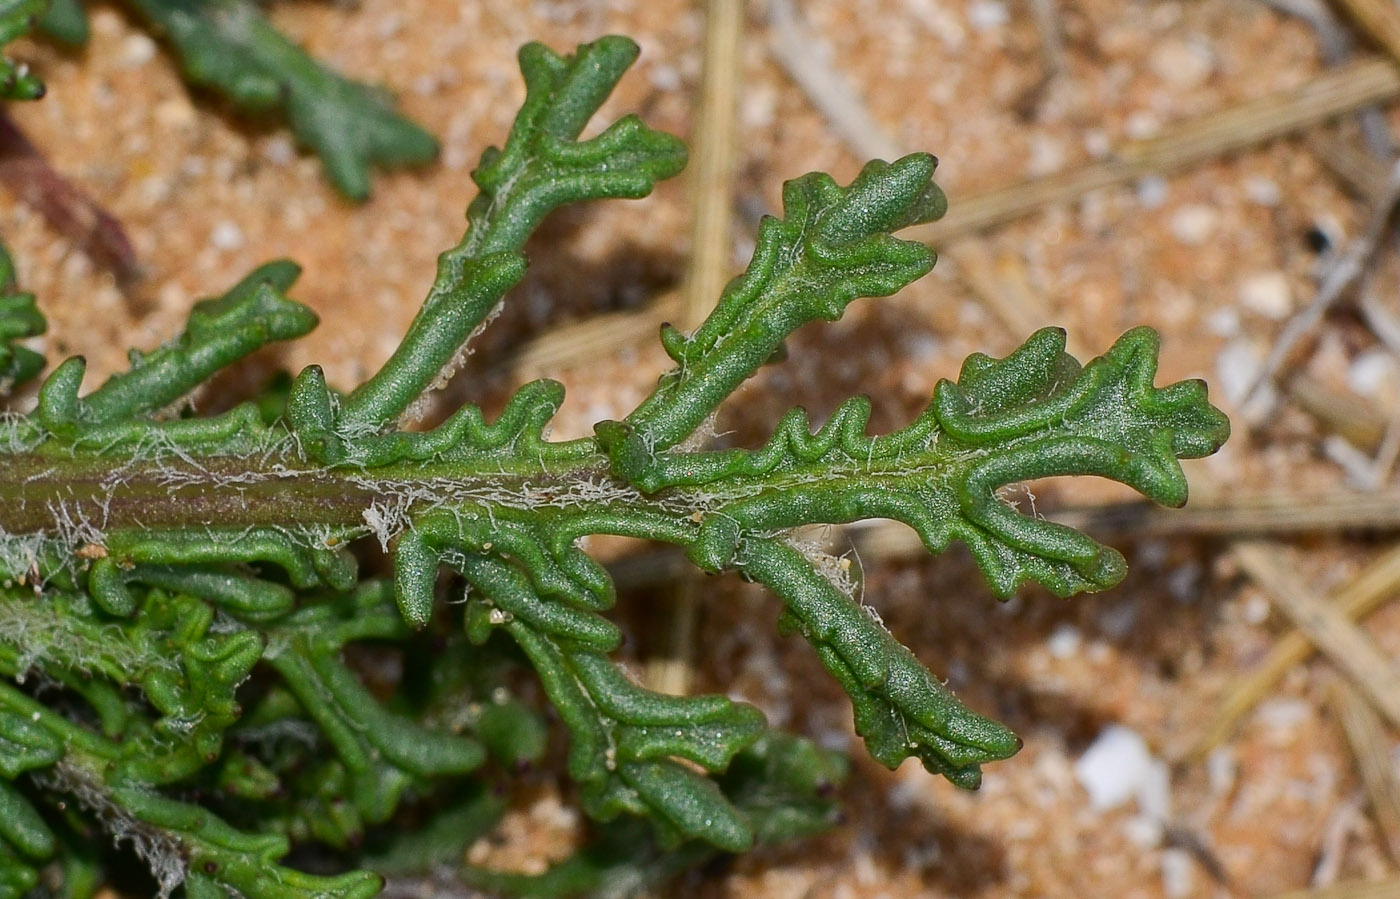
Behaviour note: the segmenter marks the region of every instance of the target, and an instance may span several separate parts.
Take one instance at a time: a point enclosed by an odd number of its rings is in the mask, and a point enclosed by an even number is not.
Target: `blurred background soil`
[[[847,183],[870,154],[931,150],[953,211],[931,238],[944,256],[934,274],[894,298],[856,303],[841,323],[799,332],[786,360],[747,384],[717,425],[732,444],[755,445],[788,406],[805,405],[819,421],[850,394],[871,394],[877,432],[904,424],[971,351],[1006,354],[1040,324],[1063,325],[1078,351],[1097,355],[1128,327],[1148,323],[1164,335],[1159,383],[1202,376],[1236,428],[1220,455],[1187,465],[1198,497],[1220,514],[1144,529],[1138,517],[1100,530],[1133,563],[1130,577],[1112,592],[1062,601],[1034,588],[998,605],[965,554],[863,556],[865,600],[971,707],[1011,724],[1027,744],[1016,758],[989,768],[981,791],[964,794],[911,763],[892,773],[867,760],[851,731],[849,704],[801,642],[776,636],[777,603],[756,587],[721,578],[702,581],[693,689],[724,691],[759,705],[773,723],[852,750],[847,822],[828,836],[716,866],[675,886],[674,895],[725,897],[1264,897],[1379,880],[1400,897],[1396,725],[1361,719],[1349,740],[1340,713],[1387,689],[1400,643],[1400,604],[1385,605],[1349,631],[1383,662],[1368,669],[1320,635],[1330,652],[1290,666],[1212,747],[1200,741],[1222,704],[1292,626],[1384,556],[1394,542],[1397,418],[1400,255],[1384,220],[1396,200],[1391,139],[1400,80],[1387,65],[1383,24],[1355,28],[1347,5],[1400,15],[1394,3],[1233,0],[754,0],[744,11],[730,264],[745,263],[759,216],[778,210],[782,180],[819,169]],[[38,345],[50,359],[85,354],[91,383],[178,331],[193,299],[221,292],[259,262],[287,255],[306,268],[293,293],[324,320],[311,337],[258,359],[220,389],[257,385],[271,367],[322,363],[332,384],[350,388],[395,348],[433,277],[436,254],[459,239],[476,157],[504,137],[523,94],[514,54],[529,39],[563,50],[608,32],[634,36],[643,56],[604,111],[607,120],[630,111],[693,142],[706,8],[688,1],[364,0],[357,3],[275,2],[269,14],[323,61],[394,90],[407,113],[442,139],[441,160],[420,170],[377,174],[372,199],[358,207],[341,200],[280,126],[239,116],[183,86],[167,54],[116,7],[94,6],[92,46],[74,54],[34,41],[13,49],[47,78],[49,96],[10,113],[50,162],[126,224],[143,273],[122,286],[28,207],[0,192],[0,228],[51,326]],[[649,305],[681,284],[688,254],[691,194],[684,174],[641,201],[597,204],[556,215],[532,243],[532,273],[447,393],[497,409],[519,378],[550,375],[570,391],[554,436],[586,435],[596,419],[624,416],[666,367]],[[549,788],[473,857],[515,864],[567,841],[580,824]],[[607,352],[540,352],[531,339],[610,312],[643,327]],[[665,590],[653,587],[623,597],[629,652],[640,668],[663,642]],[[1113,484],[1051,482],[1012,498],[1046,513],[1126,500]],[[1264,98],[1301,117],[1276,136],[1248,136],[1250,102]],[[1294,325],[1338,273],[1358,272],[1313,325]],[[1322,113],[1297,108],[1329,72],[1345,99]],[[1224,129],[1203,152],[1185,139],[1203,115]],[[1006,211],[959,223],[959,207],[985,213],[987,197],[1015,200]],[[1244,513],[1267,499],[1268,521]],[[1396,593],[1395,574],[1371,592]],[[1062,185],[1043,197],[1025,185]]]

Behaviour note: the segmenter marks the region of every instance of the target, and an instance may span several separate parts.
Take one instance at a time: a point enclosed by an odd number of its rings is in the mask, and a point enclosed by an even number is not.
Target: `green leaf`
[[[651,692],[633,684],[605,656],[570,646],[540,634],[523,622],[515,621],[503,626],[526,652],[573,738],[568,762],[571,776],[583,786],[585,807],[599,820],[607,821],[624,812],[651,816],[664,843],[696,838],[730,851],[740,851],[752,844],[755,835],[744,817],[726,800],[713,781],[670,759],[683,758],[711,772],[723,770],[734,756],[763,734],[765,726],[761,712],[718,695],[675,697]],[[472,583],[494,596],[491,582],[483,578]]]
[[[49,0],[47,8],[38,20],[37,27],[44,35],[70,47],[79,47],[86,44],[90,35],[90,27],[86,12],[80,0]]]
[[[1154,387],[1159,341],[1149,328],[1127,332],[1106,354],[1083,367],[1063,352],[1064,333],[1053,328],[1040,331],[1004,361],[972,356],[958,382],[940,381],[932,404],[913,424],[886,436],[865,435],[870,403],[864,399],[845,402],[815,434],[801,409],[788,414],[763,449],[657,454],[642,463],[634,482],[649,492],[683,488],[708,497],[700,534],[690,547],[691,558],[709,571],[733,566],[744,534],[879,517],[901,520],[916,530],[932,553],[942,551],[953,538],[965,541],[997,594],[1010,595],[1023,581],[1034,580],[1060,595],[1107,588],[1120,581],[1126,568],[1117,552],[1070,528],[1018,513],[999,498],[998,489],[1024,480],[1065,475],[1094,475],[1120,481],[1162,504],[1180,506],[1186,499],[1186,482],[1178,460],[1211,454],[1228,438],[1229,422],[1208,400],[1205,384],[1196,380]]]
[[[369,170],[372,165],[395,166],[427,163],[436,157],[438,146],[433,136],[398,114],[384,92],[350,80],[315,61],[269,23],[255,3],[238,0],[130,0],[132,6],[171,44],[191,82],[217,91],[238,107],[251,111],[276,111],[285,117],[296,138],[319,155],[329,178],[346,197],[362,201],[369,195]]]
[[[0,0],[0,48],[17,38],[28,34],[46,9],[48,0]],[[0,100],[34,100],[43,96],[45,89],[43,82],[30,72],[24,63],[17,64],[0,55]],[[0,277],[0,287],[5,279]]]
[[[37,308],[33,294],[16,292],[14,265],[4,245],[0,243],[0,396],[7,394],[16,385],[32,378],[42,370],[44,361],[41,355],[25,347],[11,345],[13,341],[41,335],[46,330],[46,321]],[[3,79],[3,63],[0,61],[0,79]]]
[[[659,387],[628,416],[623,426],[604,422],[596,432],[620,476],[635,482],[643,478],[651,453],[674,446],[690,435],[734,390],[777,352],[785,338],[803,324],[818,320],[836,321],[854,298],[887,296],[929,272],[936,255],[922,244],[894,239],[887,231],[940,217],[947,206],[942,192],[930,181],[937,161],[929,154],[911,154],[891,164],[876,160],[867,165],[849,187],[842,188],[826,174],[814,173],[786,183],[783,194],[784,218],[766,217],[760,225],[754,258],[745,272],[728,285],[715,310],[689,339],[667,327],[661,340],[678,367],[662,377]]]
[[[744,544],[742,572],[772,589],[785,601],[787,627],[801,633],[817,650],[822,663],[850,695],[855,709],[856,728],[875,759],[893,770],[907,757],[917,757],[930,772],[944,775],[960,787],[976,787],[981,779],[980,765],[1012,756],[1022,742],[1002,725],[971,712],[866,610],[817,570],[797,550],[773,539],[749,539]]]
[[[174,340],[147,354],[132,350],[130,371],[114,375],[82,400],[78,416],[83,422],[102,424],[163,409],[205,381],[217,371],[273,342],[304,336],[319,322],[312,310],[284,296],[300,273],[300,267],[284,259],[261,265],[221,297],[198,302],[191,311],[185,331]]]
[[[0,847],[7,843],[30,861],[43,861],[48,859],[56,849],[54,835],[31,804],[5,781],[0,781]]]
[[[399,348],[377,374],[352,392],[344,406],[341,430],[351,434],[374,432],[401,416],[424,391],[446,381],[474,332],[491,317],[505,292],[524,275],[524,242],[550,211],[562,205],[596,199],[646,196],[658,181],[676,174],[686,162],[685,148],[676,138],[647,128],[633,115],[618,121],[594,138],[578,142],[576,138],[638,54],[637,44],[626,38],[611,36],[580,46],[574,56],[561,56],[537,43],[522,47],[519,59],[527,96],[503,149],[487,148],[473,177],[481,191],[467,208],[469,227],[460,244],[439,256],[437,278]]]

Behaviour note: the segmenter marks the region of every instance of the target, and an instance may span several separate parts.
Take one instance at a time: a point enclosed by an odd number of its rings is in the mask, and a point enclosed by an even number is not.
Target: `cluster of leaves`
[[[642,196],[685,164],[681,143],[628,115],[587,140],[579,135],[638,52],[633,42],[613,36],[564,57],[533,43],[519,53],[528,95],[504,146],[484,153],[463,241],[440,256],[436,281],[398,349],[376,374],[347,394],[330,389],[319,367],[215,417],[170,413],[183,396],[260,346],[305,334],[317,317],[287,295],[298,269],[273,262],[192,312],[186,331],[82,396],[83,359],[66,360],[43,381],[34,413],[0,419],[0,897],[20,894],[50,870],[64,895],[88,895],[106,868],[89,847],[97,828],[133,845],[166,892],[182,881],[189,896],[371,896],[385,874],[422,873],[446,862],[467,883],[537,896],[624,889],[705,857],[812,832],[829,823],[842,761],[802,740],[769,731],[759,710],[721,695],[670,697],[639,687],[612,658],[622,633],[604,614],[616,599],[609,575],[581,546],[590,534],[624,535],[677,545],[705,572],[731,571],[768,586],[784,606],[783,628],[804,638],[853,700],[856,729],[875,758],[892,768],[910,756],[964,788],[979,784],[982,764],[1011,756],[1021,743],[1007,728],[968,709],[864,608],[834,560],[805,551],[790,535],[797,527],[883,516],[908,523],[933,553],[964,540],[1000,595],[1033,580],[1062,595],[1108,587],[1123,576],[1122,557],[1078,532],[1011,511],[996,491],[1022,479],[1085,473],[1117,479],[1168,505],[1186,499],[1180,460],[1214,452],[1229,430],[1198,381],[1155,388],[1157,336],[1138,328],[1084,367],[1066,354],[1062,332],[1045,329],[1004,360],[974,355],[911,424],[888,435],[867,435],[868,400],[850,399],[815,432],[802,409],[788,413],[762,448],[691,449],[689,439],[806,322],[836,320],[853,299],[888,295],[931,270],[933,253],[890,232],[944,212],[928,154],[869,164],[848,187],[815,173],[786,184],[783,217],[763,220],[753,261],[693,335],[666,328],[660,337],[675,366],[624,420],[599,422],[592,437],[554,443],[545,436],[563,387],[546,379],[521,386],[494,421],[466,404],[426,431],[404,425],[525,272],[524,242],[548,212],[568,202]],[[550,729],[521,678],[529,670],[568,737],[567,772],[589,817],[607,824],[595,845],[537,878],[461,869],[461,849],[501,814],[500,785],[519,764],[542,758]],[[344,874],[308,875],[281,863],[293,845],[316,845]],[[392,576],[361,575],[354,542],[376,537],[391,559]]]

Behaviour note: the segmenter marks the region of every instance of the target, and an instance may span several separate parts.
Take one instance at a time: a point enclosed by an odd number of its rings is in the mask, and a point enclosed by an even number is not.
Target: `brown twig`
[[[1091,191],[1128,182],[1148,174],[1172,172],[1306,128],[1369,104],[1400,96],[1400,72],[1386,59],[1368,58],[1331,69],[1294,88],[1187,122],[1158,138],[1126,146],[1116,156],[1042,178],[1022,182],[974,196],[959,197],[943,220],[908,230],[904,235],[936,245],[1002,224],[1049,205],[1071,201]]]
[[[134,278],[139,270],[135,252],[119,220],[105,210],[94,200],[52,168],[45,159],[8,116],[0,110],[0,181],[21,201],[35,208],[54,229],[67,238],[102,267],[112,271],[122,282]]]
[[[1324,315],[1345,293],[1365,271],[1387,229],[1400,197],[1400,162],[1396,162],[1392,167],[1382,193],[1375,198],[1366,228],[1362,235],[1352,242],[1325,274],[1314,299],[1291,319],[1280,333],[1240,406],[1247,406],[1264,385],[1271,382],[1296,345],[1321,322]]]
[[[1365,882],[1347,882],[1321,888],[1298,890],[1276,895],[1273,899],[1393,899],[1400,894],[1400,877],[1393,877],[1382,880]]]
[[[1201,758],[1226,738],[1241,717],[1269,694],[1287,672],[1307,659],[1314,651],[1314,647],[1303,634],[1293,631],[1280,637],[1264,661],[1247,674],[1239,678],[1227,689],[1214,718],[1188,754],[1189,758]],[[1383,554],[1333,595],[1331,603],[1339,613],[1351,620],[1359,620],[1393,597],[1400,588],[1400,545]]]
[[[1387,419],[1373,404],[1353,394],[1336,391],[1312,376],[1299,372],[1288,378],[1285,386],[1288,396],[1300,409],[1313,418],[1329,431],[1341,436],[1350,443],[1368,452],[1373,452],[1380,446],[1387,429]]]
[[[1391,0],[1336,0],[1358,26],[1396,62],[1400,62],[1400,11]]]
[[[699,104],[695,122],[696,148],[690,182],[693,210],[690,260],[681,295],[681,327],[687,331],[698,327],[712,310],[730,273],[730,236],[737,136],[736,106],[741,76],[741,43],[744,20],[742,0],[708,0],[706,13],[705,58]],[[664,625],[666,645],[648,664],[645,679],[651,689],[679,696],[689,692],[699,614],[698,583],[693,573],[676,581]]]
[[[1385,654],[1361,628],[1334,603],[1327,603],[1304,588],[1304,579],[1278,545],[1262,541],[1242,541],[1233,547],[1233,554],[1243,569],[1269,596],[1275,605],[1392,725],[1400,727],[1400,677]]]
[[[1339,682],[1334,685],[1331,704],[1347,738],[1374,818],[1386,848],[1394,862],[1400,864],[1400,785],[1391,762],[1391,748],[1392,742],[1372,708],[1347,684]]]
[[[892,160],[904,154],[900,146],[871,115],[863,102],[835,68],[819,60],[812,53],[813,41],[802,28],[791,0],[769,0],[770,48],[775,59],[809,98],[827,120],[831,128],[854,154],[862,160],[875,158]]]

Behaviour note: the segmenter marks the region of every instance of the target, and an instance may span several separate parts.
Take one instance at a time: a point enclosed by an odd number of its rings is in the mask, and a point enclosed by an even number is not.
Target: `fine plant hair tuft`
[[[82,357],[60,362],[41,383],[34,412],[0,419],[0,899],[58,882],[67,895],[92,895],[137,848],[163,896],[180,887],[188,897],[372,897],[387,878],[438,878],[511,895],[627,894],[714,857],[819,832],[837,819],[831,790],[847,773],[843,757],[768,726],[760,710],[722,695],[666,696],[636,684],[614,658],[623,633],[605,614],[617,599],[609,572],[583,550],[589,535],[619,535],[675,545],[703,572],[732,572],[768,588],[782,607],[781,630],[805,640],[849,697],[868,753],[891,769],[910,757],[961,787],[976,788],[984,765],[1013,755],[1022,743],[1008,728],[968,708],[886,628],[862,591],[857,561],[825,554],[804,529],[880,517],[909,525],[932,554],[962,540],[1000,597],[1031,581],[1061,596],[1110,588],[1125,576],[1123,556],[1080,532],[1015,509],[1016,484],[1081,473],[1115,479],[1168,506],[1187,500],[1180,460],[1216,452],[1230,429],[1197,380],[1155,387],[1158,335],[1136,327],[1087,364],[1068,356],[1062,330],[1041,329],[1006,358],[972,355],[911,423],[888,434],[868,434],[869,399],[849,398],[817,429],[800,407],[786,413],[760,448],[709,448],[715,411],[805,323],[837,320],[855,299],[891,295],[933,268],[934,252],[893,232],[944,214],[930,154],[870,162],[848,186],[815,172],[785,184],[782,216],[762,220],[752,261],[693,334],[664,326],[659,339],[675,365],[635,409],[578,440],[547,438],[564,387],[547,379],[520,385],[494,420],[468,403],[426,431],[401,426],[451,371],[526,271],[525,241],[553,208],[586,200],[643,197],[686,163],[682,143],[627,115],[586,140],[579,135],[639,52],[628,38],[605,37],[564,56],[532,43],[518,54],[527,94],[505,143],[482,154],[464,238],[439,257],[436,279],[396,352],[368,380],[342,393],[314,365],[219,415],[200,416],[176,403],[264,345],[303,336],[318,320],[289,295],[300,269],[276,260],[191,310],[185,331],[84,394]],[[386,110],[354,134],[306,132],[305,90],[365,99],[304,59],[282,94],[236,63],[239,50],[269,67],[285,63],[251,4],[130,0],[164,34],[199,80],[248,103],[277,102],[346,192],[356,195],[385,135],[404,135]],[[463,849],[500,820],[511,774],[544,761],[551,741],[566,741],[565,773],[594,827],[580,852],[536,877],[465,866]],[[0,255],[0,373],[10,385],[37,374],[43,363],[18,341],[43,329],[32,297],[17,292],[9,259]],[[21,6],[25,18],[75,5],[0,1],[0,22]],[[37,90],[15,66],[0,71],[12,96]]]

